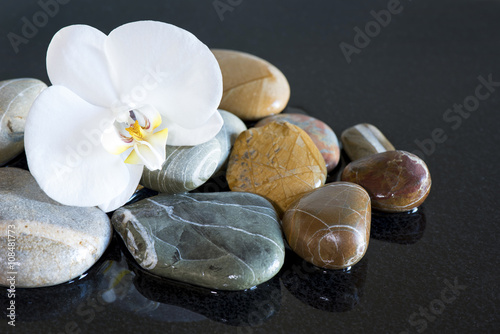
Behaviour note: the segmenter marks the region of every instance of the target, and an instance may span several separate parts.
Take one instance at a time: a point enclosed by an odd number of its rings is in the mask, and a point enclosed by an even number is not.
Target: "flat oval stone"
[[[222,117],[224,121],[224,125],[223,126],[215,138],[218,140],[221,148],[221,157],[214,174],[226,168],[230,152],[234,143],[241,132],[242,132],[248,129],[243,121],[233,114],[224,110],[218,110]]]
[[[290,97],[290,88],[287,80],[281,71],[267,61],[253,55],[237,51],[214,49],[212,51],[216,58],[220,66],[223,78],[223,96],[220,104],[220,108],[233,113],[243,120],[247,121],[256,120],[271,115],[279,113],[285,108]]]
[[[259,121],[255,126],[256,127],[263,126],[272,122],[288,122],[299,127],[307,133],[311,138],[320,151],[325,161],[326,167],[328,172],[332,171],[338,164],[340,157],[339,143],[336,135],[332,129],[325,123],[311,116],[289,113],[291,114],[281,114],[267,117]]]
[[[317,266],[328,269],[339,269],[346,268],[355,264],[363,257],[368,247],[370,232],[371,211],[370,198],[367,192],[359,185],[346,182],[334,182],[312,191],[295,201],[285,213],[282,223],[284,233],[291,249],[305,260]]]
[[[0,81],[0,165],[4,164],[23,151],[24,147],[24,135],[25,121],[28,113],[34,100],[47,85],[41,81],[36,79],[27,79],[17,79]]]
[[[289,204],[301,195],[324,184],[326,177],[326,166],[321,154],[307,133],[298,127],[287,122],[283,123],[274,122],[262,127],[252,128],[244,132],[237,138],[230,156],[226,177],[231,191],[251,192],[264,196],[272,202],[281,214],[285,211]]]
[[[387,139],[379,129],[373,125],[366,123],[362,123],[346,129],[341,135],[341,139],[344,149],[351,160],[351,162],[370,155],[388,151],[395,151],[394,147]]]
[[[221,159],[222,152],[219,141],[215,138],[205,143],[194,146],[166,146],[166,159],[159,170],[152,171],[144,167],[143,174],[140,183],[145,187],[163,193],[171,194],[188,192],[197,188],[206,182],[214,173]]]
[[[271,203],[258,195],[245,193],[224,192],[226,193],[204,193],[171,195],[161,194],[121,208],[115,212],[112,218],[113,225],[124,241],[128,249],[140,266],[156,275],[209,288],[225,290],[243,290],[264,282],[276,275],[284,261],[284,245],[277,215]]]
[[[431,177],[428,168],[423,160],[417,156],[408,152],[397,150],[399,151],[390,151],[368,156],[352,162],[346,166],[342,174],[341,180],[345,181],[357,183],[367,190],[370,195],[372,202],[372,207],[375,209],[388,212],[398,212],[409,211],[421,205],[429,194],[431,186]]]
[[[99,259],[106,249],[112,237],[112,229],[108,216],[102,211],[94,207],[73,207],[60,204],[50,199],[39,187],[35,180],[28,171],[15,168],[0,168],[0,268],[0,285],[9,286],[8,253],[9,234],[15,238],[15,262],[20,264],[12,271],[17,271],[16,278],[16,287],[39,287],[56,285],[78,277],[86,271]]]

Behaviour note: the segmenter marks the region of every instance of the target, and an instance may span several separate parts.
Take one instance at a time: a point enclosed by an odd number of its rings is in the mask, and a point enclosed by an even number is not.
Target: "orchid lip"
[[[103,146],[109,153],[117,155],[129,150],[131,150],[123,162],[131,164],[142,164],[152,170],[161,168],[162,163],[165,159],[165,147],[167,138],[168,130],[165,128],[155,131],[162,123],[162,117],[154,107],[147,105],[136,109],[124,111],[124,109],[119,110],[115,109],[113,111],[116,117],[111,130],[107,135],[103,135],[101,139]]]

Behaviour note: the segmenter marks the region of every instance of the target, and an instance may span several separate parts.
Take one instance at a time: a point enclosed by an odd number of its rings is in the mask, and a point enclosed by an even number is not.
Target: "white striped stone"
[[[163,193],[172,194],[188,192],[197,188],[206,182],[214,173],[220,161],[221,155],[221,147],[219,141],[215,138],[205,143],[195,146],[166,146],[166,158],[160,170],[151,171],[145,167],[140,184],[145,187]]]

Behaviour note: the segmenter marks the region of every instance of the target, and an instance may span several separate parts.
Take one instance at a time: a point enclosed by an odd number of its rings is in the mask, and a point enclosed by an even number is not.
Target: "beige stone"
[[[223,96],[219,108],[229,111],[244,120],[257,120],[267,116],[279,113],[285,108],[290,97],[290,87],[286,78],[282,72],[273,65],[266,61],[250,54],[236,51],[214,49],[213,52],[220,66],[223,77]]]

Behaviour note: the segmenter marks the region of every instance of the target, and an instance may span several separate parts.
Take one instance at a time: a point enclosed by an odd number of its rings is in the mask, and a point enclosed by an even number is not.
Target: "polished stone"
[[[220,104],[220,108],[233,113],[243,120],[247,121],[260,119],[267,116],[279,113],[285,108],[290,97],[290,88],[287,80],[283,73],[273,65],[266,61],[253,55],[238,51],[214,49],[213,52],[220,66],[223,78],[223,96]]]
[[[17,79],[0,81],[0,165],[4,164],[23,151],[24,147],[24,130],[26,118],[33,102],[40,93],[47,85],[39,80],[25,78],[27,79]]]
[[[367,190],[372,200],[372,207],[375,209],[388,212],[398,212],[409,211],[421,205],[429,194],[431,186],[431,178],[429,170],[424,161],[417,156],[406,151],[390,151],[368,156],[352,162],[346,166],[342,174],[342,180],[357,183]]]
[[[233,114],[224,110],[219,109],[219,113],[220,113],[224,121],[224,125],[223,126],[215,138],[219,141],[221,149],[221,155],[220,160],[214,173],[224,170],[227,166],[227,162],[233,145],[240,133],[248,129],[243,121]]]
[[[349,128],[343,131],[341,135],[341,140],[345,151],[351,160],[351,162],[370,155],[388,151],[393,151],[395,150],[394,146],[390,143],[381,131],[373,125],[366,123],[362,123]]]
[[[254,127],[260,127],[275,121],[280,122],[288,122],[297,126],[304,130],[311,138],[320,151],[325,161],[326,167],[328,172],[332,171],[338,164],[340,157],[339,143],[336,135],[332,129],[325,123],[313,117],[305,115],[292,113],[290,114],[281,114],[267,117],[259,121]]]
[[[370,198],[368,194],[363,188],[356,184],[345,182],[334,182],[312,191],[295,201],[285,213],[282,223],[284,233],[289,244],[293,251],[307,261],[317,266],[329,269],[341,269],[349,267],[361,260],[367,249],[369,241],[371,213]]]
[[[41,189],[28,171],[15,168],[0,168],[0,269],[0,285],[8,285],[8,252],[9,234],[15,237],[15,255],[16,287],[39,287],[56,285],[78,277],[86,271],[99,259],[106,249],[112,237],[112,228],[108,217],[104,212],[94,207],[74,207],[62,205],[50,199]]]
[[[291,203],[299,196],[308,191],[319,187],[324,184],[326,177],[326,166],[321,154],[307,133],[298,127],[287,122],[283,123],[274,122],[262,127],[252,128],[244,132],[238,137],[230,156],[226,177],[231,190],[256,193],[265,197],[273,202],[281,215]]]
[[[143,175],[140,182],[144,187],[164,193],[172,194],[187,192],[195,189],[203,184],[214,174],[221,159],[222,152],[219,140],[214,138],[207,142],[196,146],[166,146],[166,159],[159,170],[152,171],[144,167]]]
[[[270,279],[280,270],[284,260],[284,245],[277,215],[272,205],[262,197],[254,194],[227,192],[170,195],[162,194],[121,208],[115,212],[112,218],[113,225],[124,241],[129,251],[141,267],[156,275],[209,288],[225,290],[241,290],[253,287]]]

